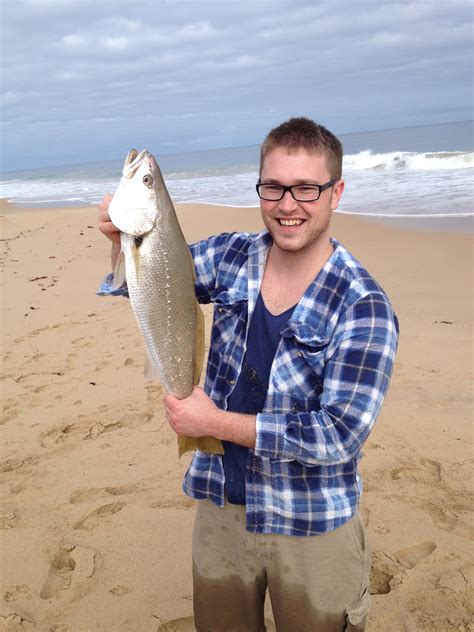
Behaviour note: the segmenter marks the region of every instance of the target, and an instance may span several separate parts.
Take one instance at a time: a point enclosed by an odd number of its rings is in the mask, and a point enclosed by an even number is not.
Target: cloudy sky
[[[472,36],[473,4],[471,0],[397,0],[213,0],[0,0],[1,12],[2,170],[122,158],[130,146],[148,147],[158,154],[259,143],[269,128],[293,115],[311,116],[338,134],[351,132],[472,119]]]

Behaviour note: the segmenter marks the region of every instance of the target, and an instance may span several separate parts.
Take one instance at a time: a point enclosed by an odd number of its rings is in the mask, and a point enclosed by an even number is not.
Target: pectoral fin
[[[126,280],[125,256],[122,248],[116,261],[113,274],[112,289],[116,290],[120,288]]]

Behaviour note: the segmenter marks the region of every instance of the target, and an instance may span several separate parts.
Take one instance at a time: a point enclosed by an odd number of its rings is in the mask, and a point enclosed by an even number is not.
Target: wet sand
[[[178,460],[176,439],[164,420],[160,384],[145,385],[143,377],[143,348],[127,299],[96,297],[95,290],[109,268],[109,246],[96,229],[96,208],[16,209],[4,203],[1,208],[2,274],[3,405],[1,453],[3,484],[0,518],[1,592],[0,629],[69,632],[192,631],[191,536],[195,503],[181,493],[181,481],[191,456]],[[472,237],[464,232],[414,230],[336,214],[332,233],[358,257],[388,292],[400,320],[401,336],[396,367],[386,405],[365,447],[361,468],[364,480],[363,508],[373,549],[372,598],[369,632],[472,630],[474,531],[472,521]],[[177,206],[186,238],[191,241],[225,230],[259,230],[261,226],[258,210],[196,205]],[[212,314],[206,307],[207,328]]]

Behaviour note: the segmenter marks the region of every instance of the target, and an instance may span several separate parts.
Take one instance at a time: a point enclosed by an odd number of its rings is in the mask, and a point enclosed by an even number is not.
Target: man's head
[[[341,142],[326,128],[305,117],[295,117],[277,126],[268,133],[261,147],[260,174],[261,176],[264,161],[269,152],[276,148],[286,148],[289,153],[304,149],[310,154],[315,154],[324,156],[331,179],[339,179],[342,175],[343,148]]]
[[[344,182],[341,177],[342,165],[342,146],[336,137],[323,127],[306,118],[294,118],[280,125],[269,133],[263,144],[260,171],[260,180],[257,186],[263,222],[273,239],[275,250],[286,253],[319,252],[329,251],[330,243],[329,232],[332,213],[337,208],[344,189]]]

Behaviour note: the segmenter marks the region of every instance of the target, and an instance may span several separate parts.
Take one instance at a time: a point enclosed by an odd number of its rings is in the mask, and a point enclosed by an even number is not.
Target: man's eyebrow
[[[292,185],[287,185],[290,186],[295,186],[307,184],[307,185],[318,186],[321,184],[307,179],[297,179],[295,180],[294,180]],[[266,178],[262,180],[262,183],[267,184],[277,184],[281,186],[286,186],[281,184],[281,182],[275,179],[270,178]]]

